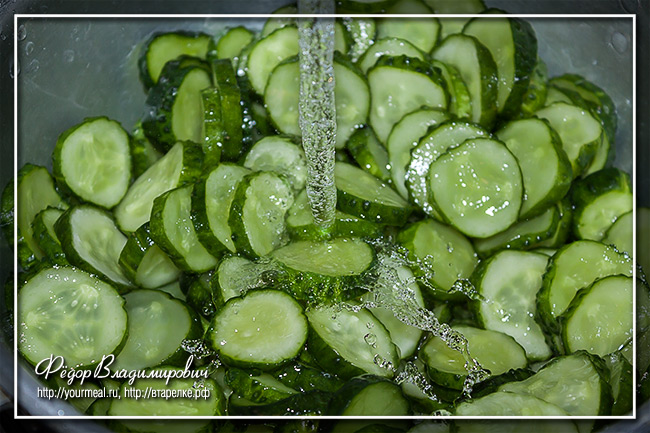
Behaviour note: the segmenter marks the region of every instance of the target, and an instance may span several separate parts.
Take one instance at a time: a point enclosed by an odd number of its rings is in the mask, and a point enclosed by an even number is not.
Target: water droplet
[[[372,333],[369,333],[364,336],[364,338],[365,342],[370,346],[374,348],[376,348],[377,337],[376,335]]]
[[[28,56],[33,52],[34,48],[34,43],[31,41],[30,41],[26,43],[25,48],[25,54]]]
[[[68,63],[72,63],[74,60],[75,56],[75,52],[72,50],[65,50],[63,53],[63,57],[64,61]]]
[[[25,26],[22,24],[18,26],[17,37],[18,41],[21,41],[25,39],[27,35]]]
[[[626,36],[619,32],[615,32],[612,34],[611,43],[612,47],[620,54],[624,54],[627,50],[629,45]]]
[[[37,59],[33,59],[27,66],[26,69],[26,73],[34,73],[38,71],[40,67],[40,63]]]

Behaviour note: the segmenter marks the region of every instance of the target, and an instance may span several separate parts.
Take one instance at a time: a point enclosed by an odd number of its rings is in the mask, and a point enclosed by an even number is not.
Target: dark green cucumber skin
[[[359,129],[354,132],[347,141],[346,146],[359,166],[367,171],[371,174],[384,182],[388,182],[390,179],[390,173],[386,167],[381,167],[374,159],[367,147],[367,142],[373,139],[377,140],[371,127],[367,126]]]
[[[245,399],[255,403],[264,404],[270,404],[284,399],[294,394],[283,391],[278,391],[268,390],[262,383],[255,381],[254,376],[259,372],[253,371],[247,371],[232,367],[226,371],[225,378],[225,382],[236,394]]]
[[[50,234],[44,221],[44,212],[49,210],[58,209],[49,207],[48,208],[38,213],[32,223],[33,233],[33,238],[45,255],[48,261],[54,264],[65,265],[69,263],[58,239],[53,239]]]
[[[8,183],[3,191],[0,201],[0,226],[10,247],[15,247],[17,251],[18,262],[21,268],[25,271],[29,271],[38,268],[40,261],[35,253],[42,253],[42,251],[35,252],[31,250],[24,238],[24,236],[18,228],[17,233],[17,242],[14,246],[14,226],[15,208],[14,185],[14,179],[11,179]],[[22,181],[34,170],[44,169],[44,167],[28,163],[18,170],[16,182],[19,187]],[[59,192],[52,177],[52,187]],[[60,199],[65,203],[64,198]]]
[[[287,364],[281,368],[273,372],[274,377],[287,386],[301,392],[307,392],[317,390],[325,392],[335,392],[343,386],[344,382],[336,376],[322,371],[304,364],[298,362]]]
[[[138,267],[149,249],[155,244],[154,240],[151,238],[150,229],[150,224],[148,221],[135,231],[127,234],[127,241],[123,248],[119,258],[119,264],[125,274],[131,281],[135,281]]]
[[[528,87],[522,96],[522,102],[518,113],[512,117],[517,118],[524,118],[531,117],[535,112],[543,107],[546,101],[548,91],[548,87],[547,83],[548,79],[548,71],[547,66],[543,60],[537,57],[537,63],[532,71]]]
[[[237,76],[229,59],[212,59],[211,64],[214,84],[219,90],[221,101],[221,110],[225,133],[221,155],[222,159],[230,161],[236,161],[242,154],[242,147],[243,135],[242,126],[244,122],[241,101],[242,100],[241,93],[238,83]]]
[[[205,176],[197,181],[194,185],[191,201],[191,218],[197,235],[200,242],[209,253],[216,257],[220,257],[226,251],[226,247],[214,236],[210,227],[209,220],[205,203],[206,197],[206,184],[208,176]]]
[[[130,142],[132,166],[132,177],[135,179],[145,172],[157,159],[161,157],[160,153],[155,150],[144,134],[141,124],[137,124],[132,132]]]
[[[521,381],[526,379],[534,374],[534,371],[529,368],[520,368],[518,369],[512,369],[505,373],[497,376],[492,376],[485,380],[474,385],[471,395],[472,398],[478,398],[493,393],[502,385],[509,382],[517,381]]]
[[[139,77],[146,91],[147,91],[156,84],[151,77],[147,63],[147,54],[151,43],[158,37],[168,34],[167,32],[156,32],[150,36],[150,37],[144,44],[147,48],[142,53],[138,60]],[[180,31],[176,31],[173,33],[183,36],[193,38],[206,37],[210,38],[212,37],[202,32]]]
[[[573,220],[573,207],[568,196],[556,203],[559,213],[560,218],[556,232],[551,238],[543,242],[537,246],[542,246],[550,248],[559,248],[565,244],[569,238],[572,230]]]
[[[233,398],[229,399],[228,410],[228,414],[238,416],[309,416],[326,415],[329,402],[332,394],[321,391],[311,391],[304,393],[296,394],[287,398],[271,404],[246,406],[233,404]]]
[[[178,141],[172,129],[172,111],[176,95],[187,74],[199,67],[210,74],[210,69],[208,65],[199,59],[189,61],[183,57],[166,63],[161,73],[159,81],[150,89],[147,97],[145,114],[142,123],[143,132],[155,148],[161,153],[165,153]]]
[[[216,271],[209,271],[200,275],[192,275],[191,280],[187,288],[186,295],[186,303],[190,306],[198,313],[208,320],[211,320],[217,310],[217,309],[213,300],[213,294],[211,284],[212,277],[216,275]]]
[[[617,168],[609,167],[592,173],[581,179],[577,179],[572,186],[571,195],[571,200],[573,204],[574,213],[573,224],[573,233],[576,238],[580,238],[578,224],[581,220],[582,214],[585,209],[590,203],[601,195],[610,191],[628,191],[631,195],[632,186],[629,174]]]
[[[70,264],[79,268],[101,279],[115,288],[120,294],[124,294],[133,288],[132,286],[125,286],[109,279],[82,258],[77,252],[73,246],[73,230],[71,222],[72,211],[82,208],[91,208],[103,213],[111,219],[117,227],[117,225],[111,213],[99,207],[89,204],[82,204],[71,207],[63,213],[54,226],[55,232],[59,240],[66,258]]]
[[[188,187],[188,185],[184,185],[166,192],[157,197],[154,201],[151,214],[150,225],[150,234],[155,243],[162,251],[166,253],[176,266],[183,271],[191,272],[195,272],[186,261],[184,256],[177,251],[175,246],[169,241],[166,235],[164,225],[164,212],[167,200],[170,195],[177,190],[183,188]]]
[[[342,190],[337,188],[337,208],[341,211],[378,224],[396,226],[400,226],[406,223],[414,209],[411,207],[396,207],[380,204],[367,200],[360,200],[356,197]],[[379,212],[368,212],[372,209],[378,207],[383,209]]]
[[[71,134],[72,134],[80,127],[89,122],[100,120],[106,120],[112,122],[119,123],[105,116],[98,116],[85,118],[82,122],[68,129],[59,135],[52,156],[52,164],[53,170],[52,174],[56,182],[57,188],[58,191],[71,199],[75,203],[82,203],[86,201],[82,198],[77,196],[69,187],[62,172],[61,161],[61,152],[65,142]],[[132,139],[131,135],[124,131],[129,141],[129,148],[133,149]],[[128,169],[132,174],[132,166]]]
[[[401,390],[398,385],[388,379],[382,377],[366,374],[351,379],[335,393],[330,401],[328,409],[328,413],[332,415],[342,415],[345,410],[349,405],[355,396],[368,386],[383,382],[384,383],[390,384]],[[405,401],[407,401],[405,397],[403,397]]]

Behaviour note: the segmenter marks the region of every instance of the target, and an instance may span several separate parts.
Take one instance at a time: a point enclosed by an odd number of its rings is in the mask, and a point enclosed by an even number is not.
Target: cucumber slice
[[[599,122],[592,117],[589,113],[580,107],[562,102],[556,102],[536,112],[536,116],[547,120],[560,137],[563,148],[571,162],[574,178],[582,174],[592,161],[596,153],[603,130]]]
[[[251,290],[243,296],[230,299],[215,316],[208,332],[208,337],[214,349],[218,351],[221,359],[229,365],[256,368],[267,370],[287,362],[297,357],[307,338],[308,325],[301,306],[290,296],[278,290]]]
[[[187,303],[193,310],[204,318],[210,321],[216,312],[216,305],[215,305],[212,287],[212,280],[216,271],[209,271],[199,275],[183,275],[188,278],[189,282],[184,281],[184,286],[187,284],[186,294],[185,299]]]
[[[222,150],[225,135],[226,135],[222,113],[220,90],[214,86],[201,91],[201,100],[203,116],[202,133],[202,148],[205,155],[204,166],[214,166],[221,160]]]
[[[242,416],[250,417],[255,416],[259,417],[280,416],[311,417],[323,415],[327,414],[327,407],[332,394],[319,391],[311,391],[306,393],[296,394],[274,403],[266,404],[256,404],[234,394],[229,397],[228,407],[229,415]],[[274,431],[262,424],[254,424],[248,431],[255,431],[269,433]]]
[[[424,105],[435,108],[447,109],[448,104],[448,96],[444,89],[442,81],[437,71],[428,64],[415,58],[404,56],[394,57],[382,56],[367,74],[371,98],[369,121],[380,141],[385,143],[394,125],[406,114]]]
[[[255,34],[244,26],[239,26],[228,29],[226,33],[220,37],[216,45],[216,55],[218,59],[231,59],[235,65],[242,50],[254,40]]]
[[[471,243],[463,235],[453,228],[431,219],[426,219],[413,224],[398,235],[398,241],[409,250],[409,255],[415,262],[421,262],[427,266],[420,267],[415,266],[414,271],[418,276],[428,278],[428,283],[426,293],[435,299],[444,300],[463,300],[466,298],[460,293],[448,293],[458,279],[468,279],[479,261]],[[426,272],[429,266],[434,272]]]
[[[228,163],[223,163],[211,170],[205,178],[195,184],[192,195],[192,220],[194,224],[194,228],[201,243],[212,255],[217,256],[225,249],[235,253],[235,247],[231,238],[231,231],[228,221],[230,209],[238,184],[250,171],[243,167]]]
[[[191,272],[204,272],[216,266],[216,259],[201,244],[195,230],[191,217],[192,184],[163,193],[154,200],[151,216],[150,229],[152,238],[155,242],[169,257],[179,269]]]
[[[487,128],[491,128],[495,120],[497,112],[497,67],[494,60],[487,48],[474,38],[466,35],[455,34],[449,36],[442,41],[432,53],[432,57],[455,68],[460,74],[468,89],[471,98],[472,112],[470,120]]]
[[[329,241],[299,241],[293,242],[275,251],[271,255],[281,266],[285,274],[283,278],[285,289],[298,299],[310,302],[332,302],[351,297],[348,293],[357,294],[355,290],[362,274],[368,270],[375,262],[375,256],[371,247],[360,239],[350,238],[336,238]]]
[[[524,188],[524,197],[520,214],[520,218],[529,218],[540,214],[552,204],[564,197],[571,186],[572,174],[571,164],[566,154],[562,149],[562,143],[559,137],[546,121],[539,119],[532,118],[508,122],[496,132],[497,137],[502,140],[517,159],[522,172]],[[539,162],[544,160],[544,170],[539,170]]]
[[[357,63],[363,73],[367,73],[369,69],[373,67],[379,59],[381,57],[385,55],[395,57],[404,55],[412,58],[416,58],[420,60],[424,60],[424,53],[416,47],[410,42],[406,40],[394,37],[386,37],[378,40],[368,47]]]
[[[264,24],[260,36],[265,37],[269,35],[274,31],[280,28],[290,25],[296,25],[296,17],[283,17],[279,18],[273,17],[269,17]],[[290,5],[283,6],[273,11],[272,14],[275,15],[281,14],[294,15],[298,14],[298,9],[296,4],[288,4]]]
[[[557,318],[566,311],[571,301],[579,290],[592,284],[595,280],[611,275],[622,274],[632,276],[633,262],[629,257],[619,253],[613,248],[598,242],[586,240],[581,240],[566,245],[557,252],[550,260],[548,270],[544,276],[543,285],[537,295],[537,309],[539,318],[549,331],[559,332]]]
[[[132,385],[125,381],[120,388],[119,397],[113,400],[108,411],[108,415],[117,417],[138,416],[217,416],[225,414],[225,397],[215,381],[210,378],[204,378],[197,386],[197,380],[193,378],[177,378],[182,376],[183,370],[169,366],[162,366],[148,371],[155,378],[137,379]],[[174,398],[129,398],[138,390],[141,396],[159,394],[165,391],[174,393],[181,396]],[[171,375],[175,378],[166,383],[164,374]],[[178,426],[174,426],[174,431],[178,431]],[[128,394],[126,389],[132,389]],[[120,422],[127,422],[125,419]]]
[[[634,390],[633,367],[627,360],[620,350],[603,357],[606,363],[610,372],[610,378],[609,382],[612,388],[612,393],[614,400],[612,411],[612,415],[624,415],[632,411]]]
[[[359,126],[367,121],[370,104],[368,85],[364,77],[349,60],[340,55],[336,54],[334,58],[335,92],[337,129],[336,140],[336,149],[342,149],[350,136]],[[298,121],[299,117],[299,99],[300,75],[298,58],[294,57],[278,65],[271,73],[264,94],[264,101],[273,122],[282,133],[300,136],[301,132]]]
[[[189,354],[180,346],[184,339],[200,338],[202,331],[198,317],[185,303],[163,292],[156,290],[136,290],[124,295],[128,320],[128,335],[125,345],[111,366],[114,371],[124,369],[128,371],[139,370],[160,365],[172,365],[183,366]]]
[[[152,289],[160,287],[170,283],[177,279],[180,273],[178,269],[170,259],[154,242],[151,236],[149,223],[146,223],[137,230],[131,233],[127,236],[127,240],[119,256],[119,264],[127,277],[137,285],[147,289]]]
[[[296,198],[286,217],[287,230],[292,238],[298,240],[321,240],[329,236],[333,238],[346,237],[375,237],[379,235],[381,231],[381,226],[361,218],[346,214],[337,210],[335,213],[335,221],[327,236],[323,234],[321,229],[314,222],[307,194],[303,189]]]
[[[589,416],[608,415],[611,409],[612,399],[611,388],[607,382],[607,369],[603,360],[583,351],[568,356],[556,357],[547,364],[534,375],[522,381],[506,383],[499,388],[499,392],[511,392],[523,395],[535,396],[559,407],[572,416]]]
[[[550,248],[554,249],[562,247],[566,242],[571,232],[573,216],[573,207],[569,198],[565,197],[564,199],[556,203],[556,206],[558,210],[560,219],[555,232],[551,237],[546,240],[542,241],[537,244],[537,248]]]
[[[489,237],[506,229],[517,220],[521,205],[523,189],[520,169],[515,158],[501,141],[487,138],[479,138],[466,141],[436,159],[431,165],[427,179],[430,190],[430,199],[433,205],[447,221],[465,235],[481,238]]]
[[[630,211],[617,218],[607,231],[603,240],[601,241],[605,244],[615,246],[620,252],[624,252],[632,256],[633,248],[633,216],[634,218],[633,211]]]
[[[274,68],[284,60],[290,57],[298,55],[299,51],[298,36],[298,31],[296,27],[292,25],[287,26],[277,29],[254,44],[247,58],[247,75],[254,91],[260,95],[264,95],[264,91],[267,86],[267,82]]]
[[[584,350],[602,357],[619,349],[632,337],[634,315],[632,310],[634,285],[632,277],[618,276],[606,277],[596,281],[590,286],[578,292],[560,319],[563,326],[562,335],[565,349],[570,353],[580,350]]]
[[[334,392],[341,388],[344,384],[342,380],[331,374],[324,372],[319,369],[307,366],[300,363],[288,364],[279,369],[274,372],[276,378],[283,384],[303,393],[316,390],[327,392]]]
[[[183,55],[192,56],[202,58],[206,57],[211,38],[210,36],[204,33],[181,31],[183,32],[154,33],[145,44],[145,48],[139,59],[139,66],[140,78],[146,89],[150,88],[157,83],[164,66],[168,61],[176,59]]]
[[[347,54],[351,61],[358,63],[362,55],[371,47],[376,43],[376,34],[377,32],[375,19],[371,18],[357,17],[344,17],[340,20],[350,39],[350,45]]]
[[[433,162],[442,154],[469,139],[490,137],[489,132],[478,125],[453,120],[443,123],[421,138],[418,144],[411,152],[411,159],[406,171],[406,185],[409,191],[410,201],[417,205],[428,215],[441,219],[438,213],[429,202],[430,191],[427,185],[427,175]]]
[[[338,390],[331,400],[328,410],[331,415],[350,416],[404,416],[410,414],[410,404],[403,395],[399,386],[384,378],[369,375],[365,375],[351,380]]]
[[[337,162],[335,166],[335,179],[337,191],[338,206],[341,211],[378,223],[392,225],[401,225],[405,223],[412,209],[404,199],[386,184],[365,171],[347,163]]]
[[[469,402],[463,402],[456,409],[455,414],[459,416],[474,416],[478,417],[487,416],[568,416],[567,412],[556,405],[534,396],[510,392],[496,392]],[[570,427],[567,431],[576,432],[575,425],[572,430]]]
[[[614,168],[609,168],[595,172],[575,182],[571,195],[574,208],[573,230],[576,237],[580,239],[587,239],[599,241],[603,239],[607,230],[622,215],[632,210],[633,206],[632,187],[629,175],[621,170]],[[631,239],[627,242],[631,243]]]
[[[518,112],[537,60],[537,41],[534,30],[529,22],[516,18],[501,18],[483,17],[470,20],[463,29],[463,33],[477,38],[490,52],[497,66],[497,108],[499,113],[507,118]]]
[[[68,263],[60,243],[54,229],[54,225],[64,212],[63,210],[56,208],[48,207],[37,214],[32,223],[33,236],[36,243],[45,256],[51,263],[56,264],[64,265]]]
[[[163,156],[159,151],[158,152],[145,135],[142,126],[142,122],[137,122],[132,131],[132,139],[130,140],[131,152],[132,174],[133,178],[137,178],[147,170],[152,165]]]
[[[203,63],[188,62],[183,59],[169,61],[165,66],[161,74],[164,78],[151,88],[147,97],[145,115],[142,121],[143,130],[146,136],[159,152],[165,153],[178,141],[188,140],[200,144],[203,140],[203,111],[201,93],[204,89],[212,87],[212,80],[210,74],[209,67]]]
[[[127,332],[127,314],[124,308],[124,300],[112,286],[78,269],[68,267],[44,268],[31,278],[22,286],[18,300],[18,310],[19,336],[18,347],[21,354],[34,365],[51,356],[64,356],[66,366],[88,368],[102,360],[102,356],[119,352],[124,343]]]
[[[287,239],[285,215],[293,203],[294,197],[290,186],[284,178],[271,172],[258,172],[245,176],[239,183],[232,202],[228,221],[232,231],[232,239],[237,251],[241,252],[252,258],[264,256],[286,243]]]
[[[390,308],[384,307],[368,307],[371,313],[385,326],[389,333],[392,340],[398,348],[400,353],[400,359],[406,359],[411,357],[415,353],[424,332],[420,329],[406,324],[398,319]],[[396,269],[397,276],[402,284],[407,287],[412,296],[412,298],[420,308],[425,308],[424,301],[419,287],[411,270],[407,266],[402,266]],[[386,285],[379,285],[371,291],[363,295],[362,299],[363,301],[372,303],[376,296],[380,297],[387,297],[391,294],[386,292],[394,289]]]
[[[479,299],[473,302],[479,322],[483,328],[501,332],[514,338],[525,349],[528,360],[541,361],[548,359],[551,355],[551,350],[546,343],[544,334],[539,324],[534,320],[536,309],[536,295],[542,284],[542,280],[549,258],[545,255],[532,252],[512,251],[502,251],[483,262],[472,276],[471,280],[480,295]]]
[[[114,210],[115,218],[121,230],[132,233],[150,219],[154,199],[163,193],[186,183],[194,182],[200,175],[203,157],[203,153],[198,145],[188,142],[180,142],[175,145],[160,159],[135,180],[120,203]]]
[[[383,377],[392,377],[399,362],[398,350],[392,341],[388,332],[382,323],[371,314],[367,309],[359,308],[352,310],[340,307],[321,305],[307,310],[306,314],[311,328],[308,344],[308,349],[317,364],[325,370],[342,378],[350,378],[359,374],[368,373]]]
[[[131,160],[130,137],[118,122],[104,117],[97,117],[88,119],[62,133],[58,139],[52,156],[54,176],[59,186],[83,200],[107,208],[111,208],[120,202],[129,187],[131,176]]]
[[[429,128],[439,124],[448,119],[448,114],[444,111],[438,109],[428,108],[421,108],[407,114],[394,126],[389,135],[386,144],[393,186],[403,198],[408,198],[409,194],[405,182],[406,167],[408,166],[411,156],[411,150],[418,144],[420,140],[427,132]]]
[[[234,393],[239,396],[254,403],[265,404],[273,403],[289,397],[298,393],[295,389],[288,387],[268,373],[252,373],[236,368],[229,368],[225,376],[225,382],[232,388]]]
[[[360,167],[365,169],[374,176],[385,182],[390,182],[390,175],[387,152],[383,145],[378,140],[372,128],[366,126],[358,129],[351,136],[346,145],[347,148],[354,159]]]
[[[480,257],[485,258],[490,256],[496,252],[505,249],[517,249],[526,250],[536,247],[539,243],[550,239],[557,231],[560,220],[560,212],[556,206],[552,206],[539,216],[517,222],[504,231],[488,238],[478,239],[473,243]]]
[[[416,19],[390,18],[377,19],[377,33],[378,39],[392,37],[406,40],[425,53],[429,53],[435,45],[438,40],[440,31],[440,23],[438,19],[434,17],[425,17]],[[420,0],[399,0],[387,10],[387,13],[394,14],[432,14],[431,9]]]
[[[471,100],[468,88],[458,71],[452,66],[436,60],[432,60],[432,65],[440,70],[443,79],[446,85],[446,88],[450,96],[449,112],[459,119],[469,119],[472,113]]]
[[[456,325],[451,328],[461,333],[467,340],[470,356],[478,361],[482,367],[488,369],[492,376],[498,376],[507,372],[512,369],[525,368],[528,364],[524,349],[511,337],[500,332]],[[432,337],[426,341],[420,350],[419,354],[426,366],[429,377],[438,384],[449,388],[462,390],[467,376],[464,356],[459,351],[449,348],[445,342],[438,337]]]
[[[302,190],[305,186],[307,175],[307,167],[305,155],[303,149],[288,138],[280,136],[267,136],[258,141],[254,145],[249,151],[243,163],[243,166],[253,171],[272,171],[284,175],[287,179],[295,192]]]
[[[39,247],[33,233],[32,222],[38,213],[49,207],[67,209],[68,205],[64,202],[55,189],[53,180],[46,168],[26,163],[18,172],[17,183],[18,198],[14,204],[14,181],[10,181],[3,191],[0,221],[8,244],[14,247],[14,218],[18,219],[15,223],[17,230],[17,243],[16,247],[19,265],[26,271],[32,268],[44,257],[44,253]]]
[[[244,295],[249,289],[264,287],[270,283],[266,280],[267,272],[269,268],[251,261],[245,258],[233,255],[224,257],[219,264],[216,272],[211,279],[210,283],[212,288],[213,298],[213,302],[216,306],[220,306],[232,298]]]
[[[91,205],[78,205],[67,210],[55,223],[55,231],[67,259],[70,263],[91,273],[98,274],[117,285],[119,289],[125,289],[133,285],[119,265],[120,254],[127,241],[126,236],[120,232],[110,214],[103,210]]]
[[[547,101],[548,92],[549,92],[547,84],[548,78],[548,69],[546,64],[542,59],[538,57],[529,81],[528,86],[522,98],[522,103],[520,107],[520,111],[516,117],[520,117],[525,118],[532,117],[535,112],[543,107]]]
[[[241,91],[238,84],[236,74],[230,61],[225,59],[213,59],[211,63],[214,84],[218,92],[220,103],[220,116],[222,128],[222,133],[220,140],[217,144],[221,147],[221,158],[228,160],[237,160],[242,152],[243,128],[243,116]]]

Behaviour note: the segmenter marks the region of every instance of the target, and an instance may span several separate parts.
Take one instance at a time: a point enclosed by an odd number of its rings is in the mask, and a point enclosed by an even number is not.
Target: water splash
[[[410,326],[430,332],[444,341],[448,347],[461,353],[465,361],[465,368],[468,374],[463,387],[463,394],[469,398],[473,386],[489,377],[489,372],[482,367],[477,360],[471,357],[468,347],[468,343],[465,337],[445,323],[440,323],[434,313],[427,309],[420,307],[416,299],[415,293],[409,286],[409,281],[403,281],[398,274],[398,268],[405,266],[417,266],[424,270],[424,275],[431,275],[430,262],[409,259],[408,250],[402,247],[392,245],[384,241],[377,240],[372,242],[377,251],[377,263],[369,272],[370,276],[367,288],[373,295],[370,299],[364,302],[363,306],[369,308],[382,307],[390,309],[398,320]],[[471,297],[478,296],[474,287],[466,280],[458,280],[454,286],[453,290],[464,293]],[[418,278],[421,283],[428,285],[427,278]]]
[[[298,20],[299,28],[300,95],[299,110],[299,124],[302,136],[302,142],[308,162],[308,175],[306,187],[315,224],[326,233],[333,224],[335,218],[336,198],[336,189],[334,181],[335,148],[336,134],[336,113],[334,95],[334,72],[333,63],[334,41],[334,18],[302,18]],[[334,13],[334,0],[300,0],[298,12],[310,14]]]

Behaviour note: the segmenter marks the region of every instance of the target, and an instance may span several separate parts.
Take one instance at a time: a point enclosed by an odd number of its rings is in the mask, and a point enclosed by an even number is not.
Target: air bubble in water
[[[26,43],[25,48],[25,53],[28,57],[34,50],[34,43],[31,41],[30,41]]]
[[[25,39],[27,35],[25,26],[22,24],[20,25],[19,26],[17,32],[17,37],[18,41],[21,41]]]
[[[75,56],[75,52],[72,50],[65,50],[63,53],[63,57],[64,61],[68,63],[72,63],[74,60]]]

